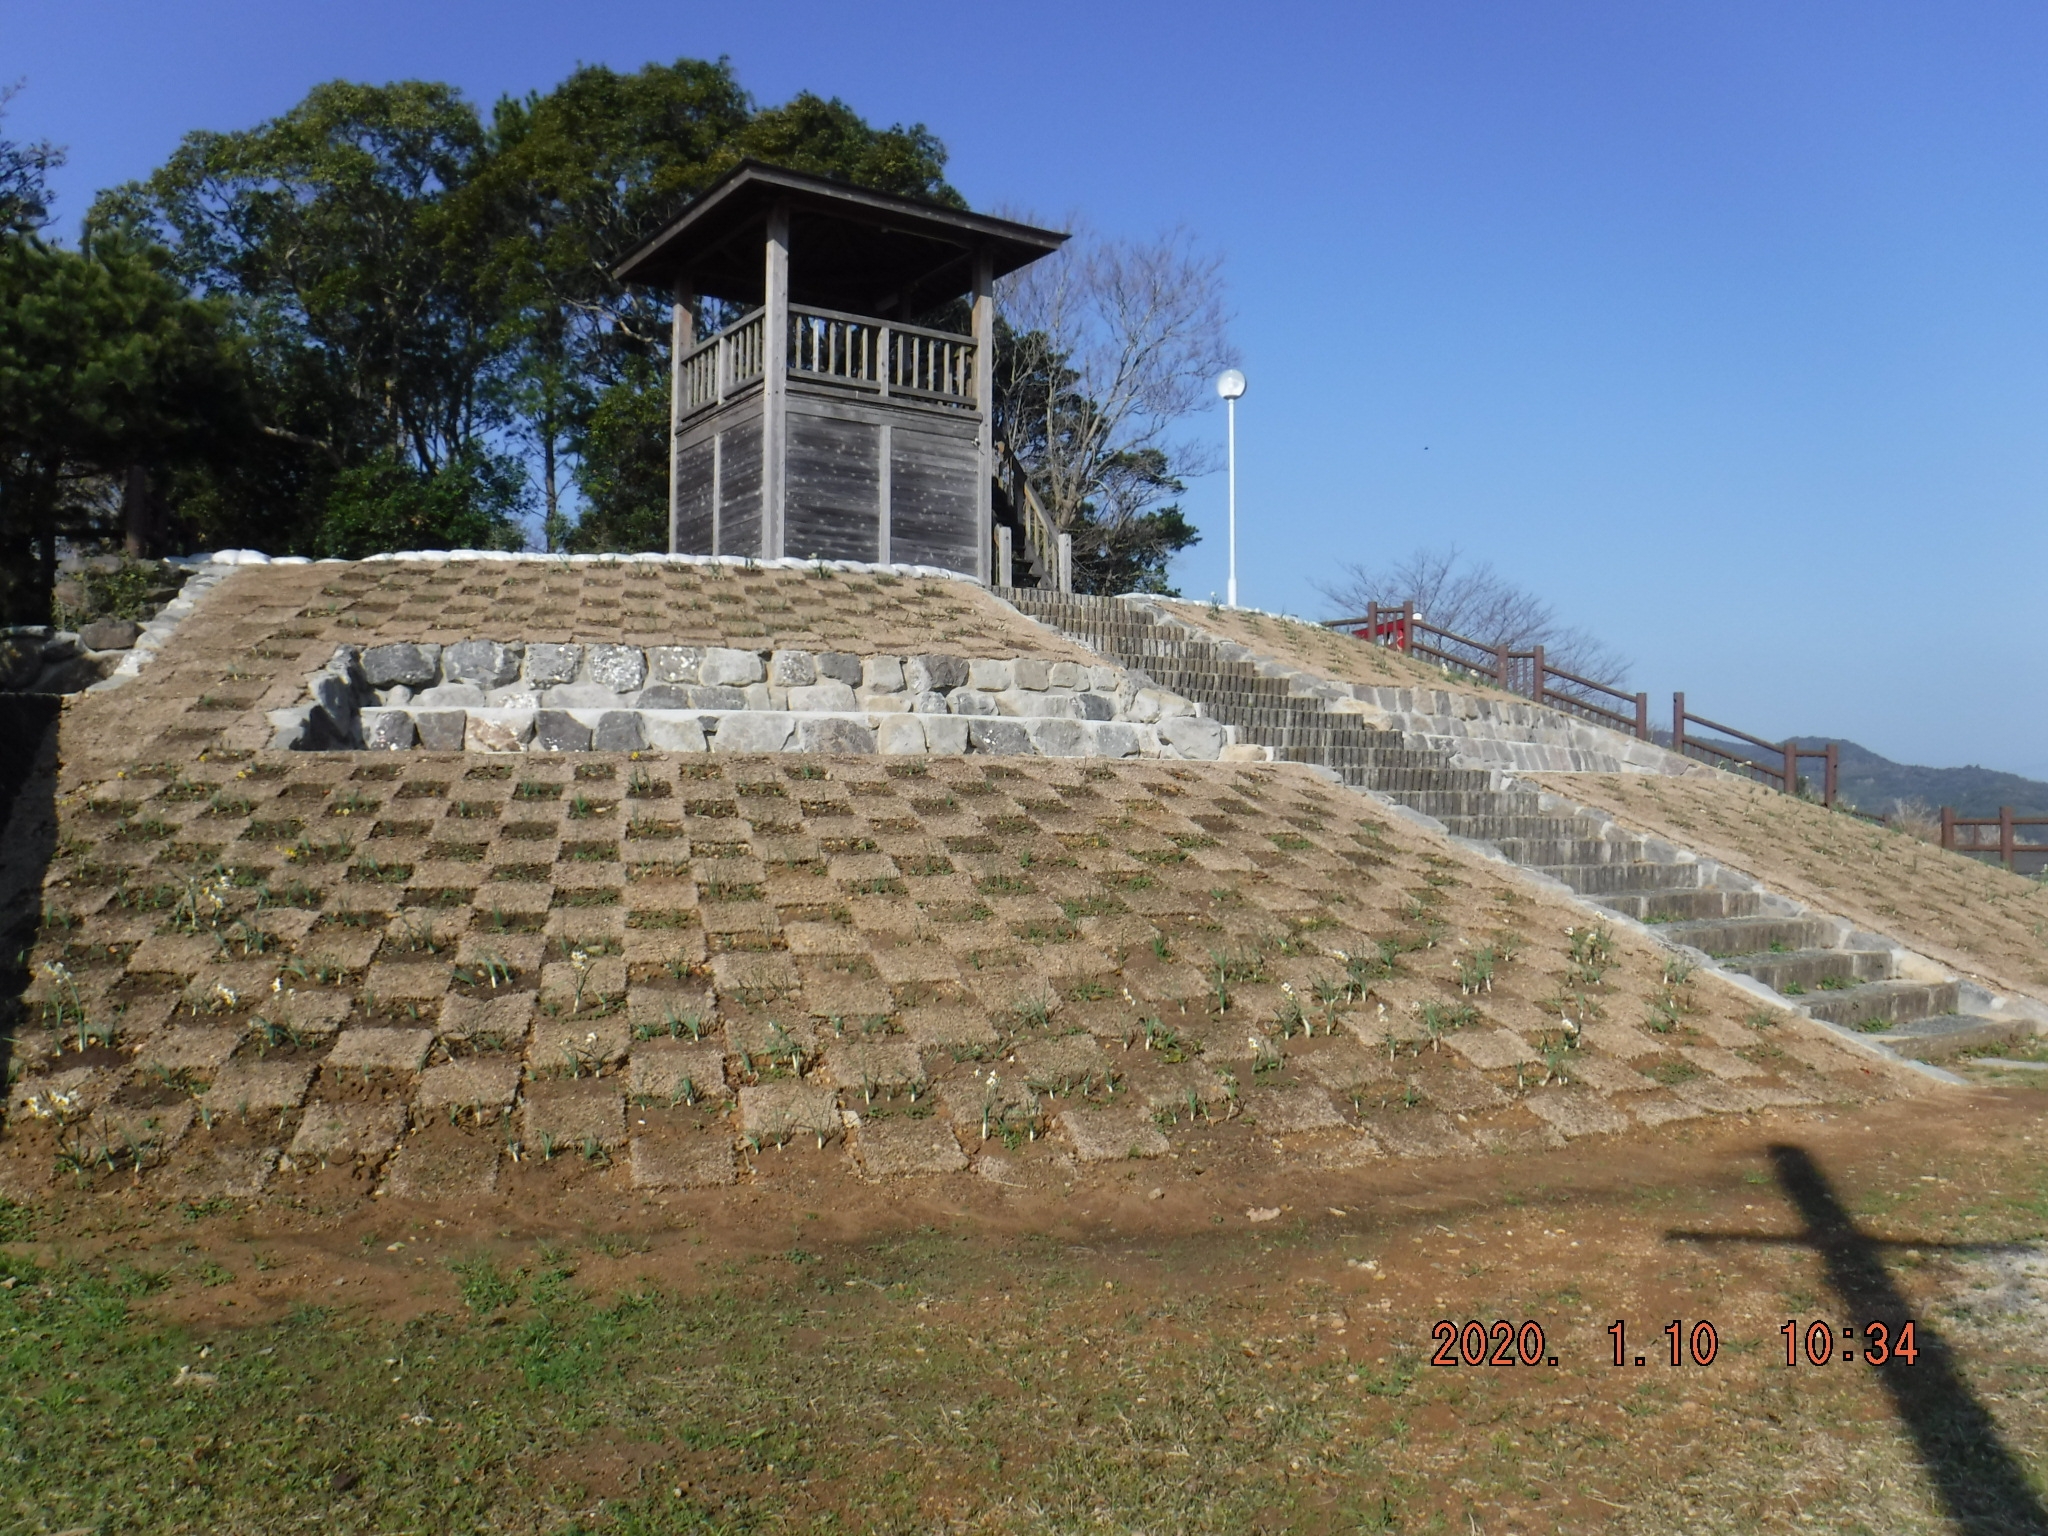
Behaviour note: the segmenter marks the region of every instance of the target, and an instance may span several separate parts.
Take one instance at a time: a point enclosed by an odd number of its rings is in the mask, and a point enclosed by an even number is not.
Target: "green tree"
[[[245,336],[267,410],[256,431],[274,442],[275,475],[253,484],[232,477],[214,488],[215,516],[226,522],[268,517],[267,547],[306,549],[318,544],[339,476],[352,469],[396,461],[428,479],[475,460],[480,442],[503,420],[494,384],[509,369],[495,287],[478,279],[493,231],[463,196],[486,160],[485,131],[474,109],[449,86],[421,81],[374,87],[333,81],[317,87],[292,111],[246,132],[193,132],[150,179],[103,196],[93,221],[144,229],[170,249],[175,270],[194,291],[228,304]],[[296,498],[287,506],[274,495],[279,480]],[[251,495],[270,504],[260,510],[234,504]]]
[[[48,173],[64,164],[64,151],[45,140],[26,143],[0,138],[0,236],[30,233],[44,227],[49,219]],[[19,84],[0,87],[0,119],[4,119],[7,105],[20,88]]]
[[[619,381],[600,396],[581,434],[578,480],[586,504],[581,517],[567,535],[565,547],[576,552],[666,551],[668,534],[668,384],[652,359],[642,358],[630,365]]]
[[[314,549],[318,555],[354,559],[382,551],[429,548],[516,549],[524,543],[517,519],[524,497],[523,476],[517,464],[479,454],[459,459],[429,475],[396,456],[341,472],[331,489]]]
[[[238,133],[193,132],[154,176],[105,195],[93,213],[98,226],[129,226],[163,243],[190,289],[227,304],[261,404],[236,455],[172,478],[171,491],[195,536],[305,553],[358,544],[376,528],[420,529],[416,543],[462,545],[515,504],[537,506],[550,548],[570,540],[572,484],[592,525],[575,538],[665,539],[665,512],[649,533],[645,487],[666,478],[665,432],[629,439],[629,421],[665,421],[669,315],[660,296],[628,291],[610,277],[615,262],[727,169],[748,155],[894,190],[959,201],[943,181],[944,149],[923,126],[874,129],[843,103],[803,93],[781,107],[758,108],[722,62],[684,60],[628,73],[582,67],[550,92],[498,102],[488,125],[452,87],[428,82],[321,84],[286,115]],[[508,502],[500,472],[510,451],[525,458],[528,492]],[[403,504],[381,524],[364,501],[383,486]],[[398,466],[422,483],[453,475],[447,489],[409,485]],[[454,519],[439,532],[419,517]]]
[[[198,460],[217,443],[220,426],[238,416],[243,396],[238,361],[220,334],[213,308],[190,300],[166,268],[166,254],[121,231],[101,231],[73,253],[22,233],[0,239],[0,566],[7,584],[0,601],[14,621],[47,622],[59,538],[104,536],[110,503],[102,493],[107,479],[138,463],[171,465]]]

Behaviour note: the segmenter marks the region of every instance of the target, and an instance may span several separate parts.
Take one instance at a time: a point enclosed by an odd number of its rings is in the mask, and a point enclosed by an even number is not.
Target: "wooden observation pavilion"
[[[669,551],[928,564],[1008,585],[1013,534],[1039,580],[1054,576],[1057,538],[1008,450],[995,442],[991,420],[994,280],[1060,248],[1064,234],[746,161],[693,201],[678,219],[619,264],[620,280],[666,288],[673,296]],[[700,340],[693,333],[692,302],[702,296],[744,308],[723,330]],[[965,295],[970,299],[971,332],[966,335],[911,323]]]

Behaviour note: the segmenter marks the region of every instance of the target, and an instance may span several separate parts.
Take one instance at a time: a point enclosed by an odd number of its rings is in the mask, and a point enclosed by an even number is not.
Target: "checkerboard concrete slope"
[[[1587,930],[1571,904],[1301,766],[951,757],[269,752],[262,713],[344,635],[462,636],[507,627],[581,641],[882,647],[1085,660],[1089,654],[966,584],[827,581],[807,573],[520,572],[389,564],[247,569],[219,585],[131,684],[66,706],[52,803],[26,796],[8,830],[8,859],[38,877],[29,987],[12,1043],[0,1190],[29,1199],[61,1179],[189,1198],[285,1193],[338,1177],[361,1196],[448,1200],[515,1185],[536,1164],[654,1188],[756,1178],[784,1149],[808,1145],[863,1178],[955,1174],[993,1149],[1066,1167],[1178,1152],[1335,1164],[1537,1147],[1711,1115],[1915,1090],[1791,1015],[1757,1021],[1753,999],[1708,977],[1675,980],[1658,945]]]

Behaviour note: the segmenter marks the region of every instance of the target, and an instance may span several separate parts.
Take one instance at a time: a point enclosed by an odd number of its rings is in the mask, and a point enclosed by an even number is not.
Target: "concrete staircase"
[[[1872,1036],[1908,1056],[1931,1060],[2026,1033],[2025,1022],[1961,1012],[1963,987],[1839,918],[1813,913],[1735,873],[1694,858],[1485,768],[1457,766],[1446,745],[1372,725],[1344,709],[1337,693],[1276,663],[1263,663],[1135,602],[1019,588],[1001,593],[1021,611],[1202,706],[1211,717],[1237,728],[1238,740],[1268,746],[1276,759],[1329,767],[1344,781],[1436,819],[1457,836],[1491,845],[1507,859],[1554,878],[1591,902],[1654,927],[1671,941],[1702,951],[1721,969],[1747,976],[1816,1018]]]

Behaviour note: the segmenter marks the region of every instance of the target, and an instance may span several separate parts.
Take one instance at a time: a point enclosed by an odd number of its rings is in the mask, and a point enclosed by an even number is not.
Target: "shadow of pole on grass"
[[[2048,1532],[2048,1516],[2021,1466],[2002,1441],[1996,1422],[1970,1389],[1948,1344],[1922,1320],[1914,1318],[1919,1356],[1913,1365],[1896,1359],[1874,1369],[1915,1445],[1917,1454],[1956,1529],[1968,1536],[2017,1536]],[[1876,1238],[1861,1232],[1815,1161],[1802,1146],[1775,1143],[1768,1151],[1780,1186],[1806,1224],[1798,1235],[1673,1230],[1666,1237],[1675,1241],[1805,1246],[1821,1256],[1826,1280],[1857,1329],[1871,1320],[1886,1324],[1895,1340],[1901,1324],[1911,1316],[1909,1305],[1888,1274],[1882,1256],[1885,1249],[1996,1251],[2005,1245],[1926,1242]]]

